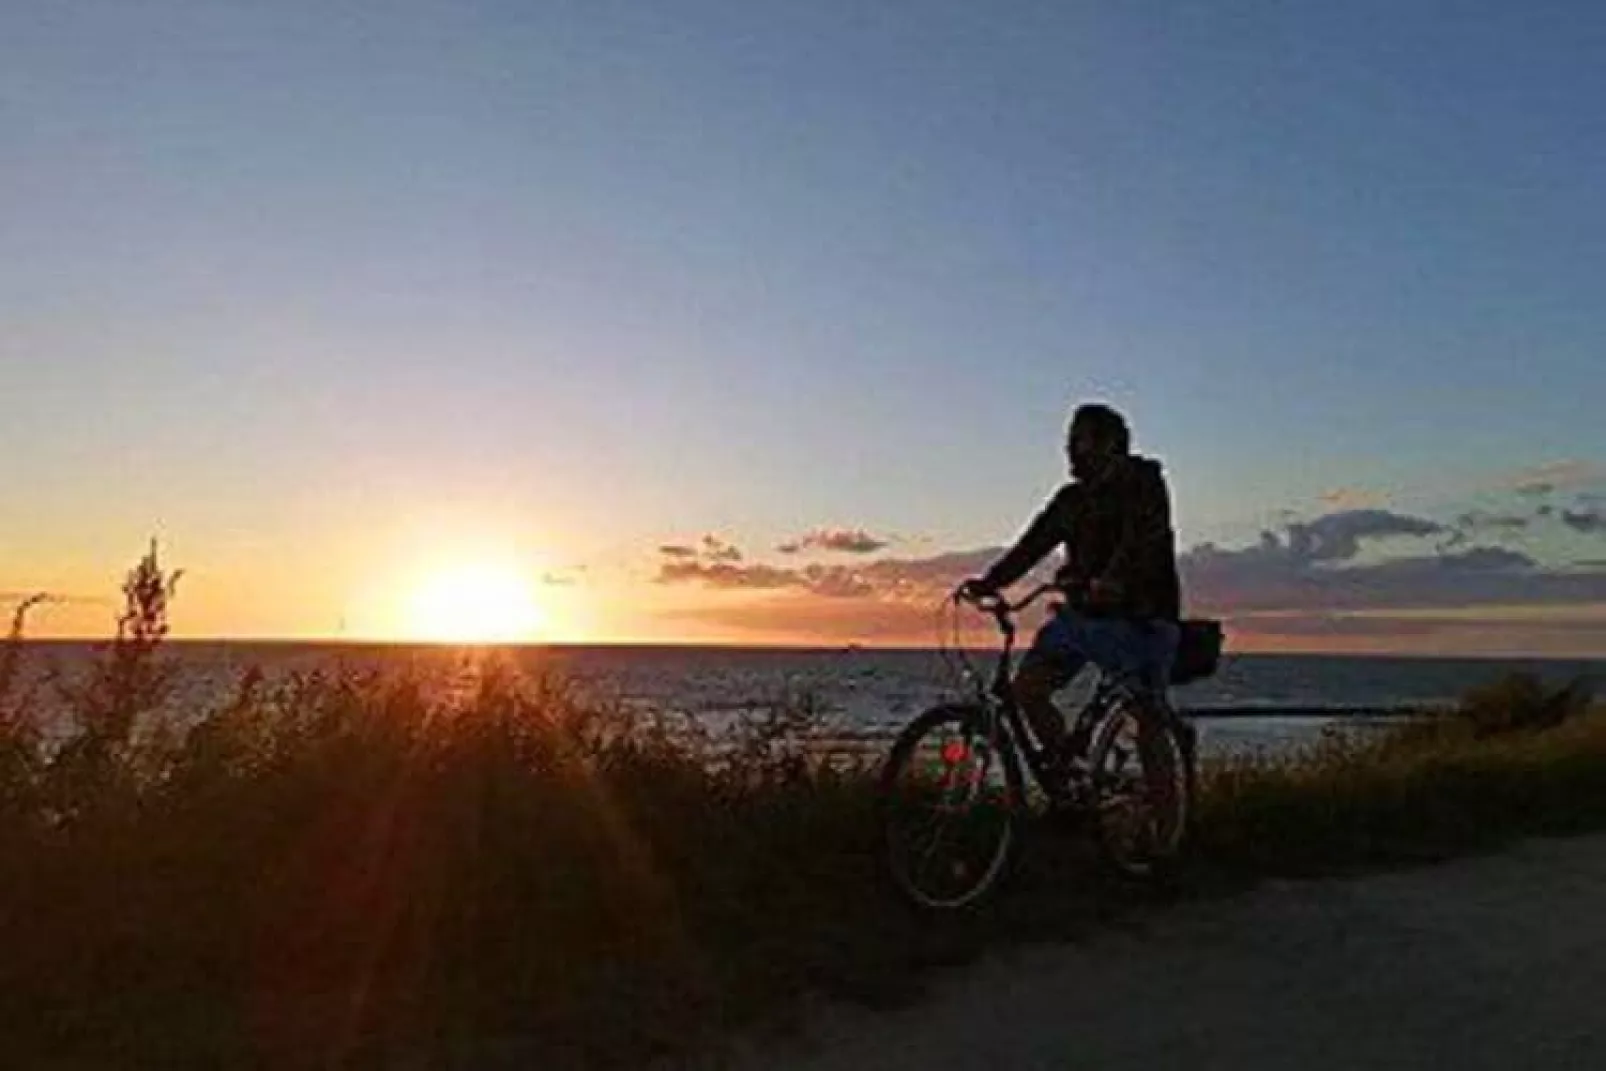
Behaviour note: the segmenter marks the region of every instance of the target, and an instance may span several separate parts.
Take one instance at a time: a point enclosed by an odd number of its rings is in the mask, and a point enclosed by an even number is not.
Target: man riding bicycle
[[[1177,648],[1180,593],[1168,490],[1158,461],[1131,454],[1129,425],[1117,411],[1103,404],[1085,404],[1074,410],[1066,442],[1071,481],[1058,491],[1005,554],[981,576],[962,583],[957,594],[971,600],[990,598],[1025,575],[1058,546],[1065,554],[1055,581],[1068,597],[1039,632],[1016,673],[1012,689],[1018,703],[1058,768],[1085,754],[1088,743],[1081,732],[1069,732],[1052,697],[1088,664],[1130,679],[1163,696]]]

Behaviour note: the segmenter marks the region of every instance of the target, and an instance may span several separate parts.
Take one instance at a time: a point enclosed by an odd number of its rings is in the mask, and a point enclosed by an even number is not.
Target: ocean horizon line
[[[275,637],[188,636],[164,638],[163,646],[175,648],[191,647],[334,648],[446,652],[457,651],[662,651],[799,654],[939,653],[946,650],[990,655],[998,650],[992,645],[945,647],[931,644],[864,643],[746,643],[663,640],[568,640],[468,643],[399,639],[279,636]],[[1383,651],[1260,650],[1229,652],[1224,657],[1238,659],[1390,660],[1420,662],[1463,662],[1606,663],[1606,653],[1557,655],[1525,653]],[[24,636],[19,642],[26,647],[80,647],[110,644],[114,636]]]

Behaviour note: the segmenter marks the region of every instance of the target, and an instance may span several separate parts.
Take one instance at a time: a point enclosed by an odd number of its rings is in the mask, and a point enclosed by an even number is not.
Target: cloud
[[[861,572],[879,589],[906,598],[939,597],[949,592],[962,581],[985,571],[1004,551],[1004,547],[992,546],[969,550],[949,552],[921,558],[896,558],[882,559],[866,566]]]
[[[1364,541],[1398,536],[1419,537],[1443,533],[1448,530],[1438,522],[1377,509],[1338,511],[1305,522],[1290,521],[1281,532],[1263,531],[1257,545],[1238,550],[1223,550],[1213,544],[1204,544],[1188,552],[1208,563],[1248,561],[1291,568],[1301,568],[1315,564],[1349,561],[1357,556]]]
[[[830,598],[876,598],[888,601],[912,601],[930,604],[951,591],[960,581],[981,572],[1001,551],[997,547],[975,551],[959,552],[922,559],[886,559],[860,567],[814,563],[797,569],[766,564],[672,559],[662,561],[655,581],[666,585],[695,583],[716,590],[771,590],[791,588]]]
[[[666,564],[673,563],[733,564],[743,561],[743,554],[737,547],[714,534],[706,534],[696,544],[682,543],[661,544],[657,551]]]
[[[797,568],[756,563],[708,560],[706,556],[663,555],[655,581],[661,584],[695,584],[718,590],[771,590],[791,588],[830,598],[876,598],[889,601],[912,601],[930,605],[951,591],[960,581],[979,574],[1003,552],[1001,547],[990,547],[967,551],[951,552],[924,558],[885,558],[860,566],[813,564]]]
[[[660,560],[655,582],[661,584],[699,583],[705,587],[730,590],[749,589],[772,589],[799,585],[800,579],[796,571],[759,564],[744,564],[742,552],[736,546],[713,534],[707,534],[696,544],[665,544],[658,547]]]
[[[800,572],[805,585],[814,594],[835,598],[856,598],[877,594],[876,588],[863,574],[843,567],[830,567],[811,565]]]
[[[1280,531],[1264,531],[1256,544],[1228,550],[1208,543],[1192,548],[1179,559],[1187,602],[1203,612],[1238,616],[1268,612],[1331,612],[1344,610],[1518,604],[1575,605],[1606,600],[1606,570],[1586,564],[1547,569],[1522,552],[1494,545],[1463,546],[1474,532],[1511,533],[1527,528],[1533,518],[1514,514],[1467,513],[1451,528],[1429,519],[1376,510],[1353,510],[1334,513],[1306,522],[1290,522]],[[1399,536],[1422,537],[1447,533],[1453,537],[1430,553],[1407,554],[1374,561],[1362,561],[1359,552],[1368,540]]]
[[[1460,514],[1451,528],[1449,537],[1444,544],[1447,548],[1461,546],[1486,534],[1496,539],[1523,534],[1538,521],[1550,517],[1553,508],[1547,504],[1538,506],[1532,515],[1506,512],[1497,513],[1476,509]]]
[[[1525,495],[1541,496],[1563,487],[1587,485],[1606,480],[1606,466],[1597,462],[1579,459],[1564,459],[1540,464],[1520,471],[1504,483],[1503,487]]]
[[[1208,593],[1245,592],[1258,603],[1308,605],[1299,596],[1301,592],[1319,594],[1328,565],[1353,561],[1366,541],[1397,537],[1422,537],[1447,531],[1438,522],[1379,509],[1341,511],[1304,522],[1290,522],[1281,532],[1264,532],[1258,545],[1229,551],[1205,544],[1182,557],[1183,570]],[[656,579],[661,584],[696,584],[716,590],[794,590],[839,599],[873,599],[933,605],[964,579],[980,574],[1003,553],[1004,547],[991,546],[916,558],[887,557],[859,566],[813,564],[800,568],[710,559],[707,546],[702,554],[665,554]],[[1051,554],[1038,573],[1053,569],[1057,559]]]
[[[1481,531],[1501,533],[1519,532],[1527,529],[1534,518],[1526,515],[1489,513],[1478,509],[1462,514],[1457,518],[1455,527],[1462,533],[1471,533]],[[1537,516],[1545,515],[1546,506],[1535,512]]]
[[[1606,512],[1598,508],[1591,507],[1578,510],[1563,510],[1560,514],[1561,521],[1572,530],[1585,534],[1606,534]]]
[[[1354,510],[1378,506],[1384,497],[1379,493],[1360,488],[1341,487],[1328,490],[1319,496],[1322,503],[1331,509],[1338,510]]]
[[[766,590],[804,585],[801,576],[796,570],[785,569],[759,564],[742,564],[724,561],[687,560],[672,558],[661,563],[656,579],[659,584],[699,583],[705,587],[728,590],[755,589]]]
[[[820,528],[780,545],[777,549],[780,553],[791,555],[811,549],[850,554],[871,554],[890,546],[890,540],[874,536],[861,528],[852,529],[840,528]]]
[[[1334,609],[1404,605],[1453,605],[1470,603],[1474,594],[1505,602],[1526,596],[1537,583],[1549,598],[1579,602],[1594,582],[1589,577],[1543,571],[1527,556],[1504,548],[1480,546],[1363,563],[1358,559],[1368,542],[1399,538],[1421,538],[1451,531],[1439,522],[1380,509],[1341,510],[1307,521],[1291,521],[1278,531],[1264,531],[1256,544],[1228,550],[1208,543],[1191,549],[1179,558],[1187,601],[1211,612]],[[712,558],[729,545],[714,540],[698,555],[665,554],[656,578],[660,584],[694,584],[714,590],[794,591],[837,599],[934,604],[962,580],[982,573],[1004,550],[995,546],[915,558],[883,558],[858,566],[814,564],[799,568]],[[1580,583],[1579,596],[1567,597],[1562,585]],[[1041,568],[1050,570],[1056,562],[1052,555]]]
[[[741,561],[743,557],[742,552],[733,545],[712,534],[703,536],[701,543],[702,556],[708,561],[729,563]]]
[[[1461,514],[1456,520],[1448,546],[1460,545],[1482,532],[1496,537],[1520,534],[1535,526],[1538,522],[1557,522],[1580,534],[1606,534],[1606,510],[1602,504],[1606,499],[1594,494],[1577,495],[1577,509],[1571,509],[1548,502],[1537,505],[1531,515],[1512,513],[1494,513],[1476,510]]]
[[[1264,545],[1230,552],[1209,546],[1196,548],[1181,558],[1184,589],[1190,605],[1204,612],[1230,615],[1273,610],[1339,610],[1424,607],[1459,607],[1488,604],[1537,604],[1562,605],[1606,602],[1606,570],[1583,565],[1561,568],[1543,568],[1527,555],[1501,547],[1474,547],[1465,550],[1404,557],[1366,564],[1337,565],[1291,558],[1281,547]]]
[[[1270,644],[1320,639],[1326,646],[1384,650],[1390,637],[1412,650],[1431,651],[1435,636],[1463,649],[1493,649],[1519,633],[1534,639],[1534,650],[1579,650],[1596,635],[1606,638],[1606,622],[1564,630],[1546,618],[1606,605],[1606,559],[1549,567],[1520,550],[1498,545],[1499,536],[1525,531],[1544,513],[1470,511],[1451,524],[1385,509],[1343,509],[1312,519],[1291,519],[1245,546],[1197,545],[1179,556],[1186,608],[1191,614],[1216,616]],[[959,581],[982,573],[1005,549],[991,546],[918,557],[886,557],[860,563],[791,565],[725,560],[735,548],[717,539],[688,554],[664,552],[657,582],[753,593],[747,600],[676,612],[678,617],[792,641],[813,631],[822,638],[929,642],[936,605]],[[1584,507],[1552,514],[1559,521],[1598,532],[1606,523],[1604,511]],[[1480,638],[1466,616],[1475,607],[1491,634]],[[1422,613],[1455,617],[1455,625],[1416,621]],[[1523,612],[1517,633],[1493,623]],[[1372,548],[1385,542],[1392,553],[1382,558]],[[1058,556],[1050,555],[1041,569],[1053,569]]]
[[[1419,537],[1442,533],[1446,530],[1438,522],[1379,509],[1357,509],[1331,513],[1310,522],[1297,522],[1287,525],[1287,546],[1292,553],[1309,561],[1348,561],[1357,555],[1362,541],[1396,536]]]

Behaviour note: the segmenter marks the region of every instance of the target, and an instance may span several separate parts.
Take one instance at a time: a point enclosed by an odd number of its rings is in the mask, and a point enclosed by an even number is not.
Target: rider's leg
[[[1051,755],[1057,753],[1066,735],[1066,728],[1063,716],[1053,701],[1053,695],[1068,684],[1081,667],[1063,653],[1041,650],[1035,644],[1021,662],[1013,680],[1013,694],[1035,735]]]
[[[1042,627],[1016,672],[1012,687],[1015,699],[1039,740],[1051,756],[1058,754],[1067,733],[1064,718],[1053,701],[1053,695],[1068,684],[1087,662],[1072,616],[1062,611]]]
[[[1075,652],[1077,670],[1088,661],[1099,667],[1101,672],[1124,678],[1143,677],[1151,653],[1144,643],[1144,636],[1136,623],[1118,618],[1091,617],[1071,612],[1060,614],[1039,636],[1039,644],[1045,644],[1045,633],[1049,645],[1056,649]],[[1078,723],[1064,749],[1066,754],[1087,754],[1092,726]]]

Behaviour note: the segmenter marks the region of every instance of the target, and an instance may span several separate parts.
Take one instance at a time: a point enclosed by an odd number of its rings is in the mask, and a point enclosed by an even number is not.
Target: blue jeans
[[[1027,655],[1028,660],[1047,662],[1064,675],[1066,683],[1090,662],[1107,673],[1132,680],[1162,695],[1167,686],[1179,639],[1179,627],[1171,621],[1089,617],[1071,609],[1061,609],[1039,630]]]

